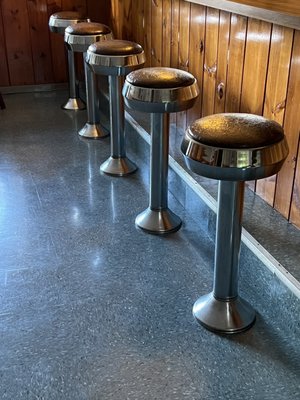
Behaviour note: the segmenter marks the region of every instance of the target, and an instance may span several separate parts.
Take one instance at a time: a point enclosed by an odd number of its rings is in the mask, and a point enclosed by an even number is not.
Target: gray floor
[[[209,400],[270,399],[287,400],[300,398],[300,329],[299,302],[277,281],[266,287],[264,275],[270,274],[243,247],[241,261],[241,293],[257,310],[257,322],[250,331],[233,337],[219,336],[206,331],[193,320],[190,309],[198,296],[211,290],[214,243],[175,198],[170,195],[170,207],[184,219],[183,227],[178,233],[163,238],[145,234],[135,228],[134,217],[147,206],[147,161],[137,153],[129,152],[140,168],[136,175],[118,179],[100,175],[98,166],[109,156],[109,139],[98,141],[80,140],[76,132],[85,120],[85,112],[75,116],[58,108],[65,98],[65,92],[6,95],[7,110],[0,113],[0,305],[0,398],[12,400],[27,399],[90,400],[170,400]]]

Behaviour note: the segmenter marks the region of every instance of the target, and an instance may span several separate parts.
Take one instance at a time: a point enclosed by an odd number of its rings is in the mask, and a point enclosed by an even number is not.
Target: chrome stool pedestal
[[[123,89],[123,95],[125,100],[125,104],[131,109],[143,112],[151,113],[151,134],[150,157],[150,195],[149,206],[145,211],[138,215],[135,222],[136,226],[149,233],[154,234],[167,234],[177,231],[182,225],[181,219],[168,208],[168,163],[169,141],[169,118],[168,113],[182,111],[192,107],[199,93],[197,82],[193,75],[181,70],[171,68],[157,67],[136,70],[127,75]]]
[[[96,139],[105,137],[109,135],[100,125],[99,101],[98,100],[96,78],[94,74],[86,62],[86,54],[89,46],[95,42],[112,39],[112,33],[109,27],[102,24],[90,22],[75,24],[67,27],[65,31],[65,42],[68,48],[73,52],[79,52],[83,53],[84,66],[87,103],[87,114],[88,120],[84,127],[77,133],[82,136],[88,138]]]
[[[69,91],[69,98],[62,108],[66,110],[81,110],[86,108],[84,102],[80,99],[79,95],[79,91],[78,84],[76,78],[76,74],[74,58],[74,53],[70,48],[66,47],[67,51],[68,67]],[[51,32],[57,33],[61,35],[64,35],[66,29],[69,25],[83,22],[87,22],[90,20],[82,16],[79,12],[67,11],[62,11],[51,15],[49,19],[49,28]]]
[[[247,114],[219,114],[206,117],[195,121],[187,130],[182,143],[182,150],[187,165],[193,172],[206,177],[219,180],[218,204],[214,269],[214,283],[212,292],[199,298],[194,305],[193,313],[198,322],[211,331],[229,334],[245,331],[255,323],[255,312],[251,306],[239,296],[238,289],[239,261],[242,227],[242,219],[245,181],[265,178],[278,172],[288,154],[288,147],[282,127],[277,123],[255,115]]]
[[[136,69],[141,67],[145,61],[145,57],[144,52],[141,46],[133,42],[121,40],[110,40],[108,41],[95,43],[89,47],[86,61],[95,74],[109,75],[109,92],[110,114],[111,140],[111,156],[100,167],[101,172],[115,176],[124,176],[136,172],[137,166],[127,158],[126,153],[124,121],[124,105],[122,95],[123,76]]]

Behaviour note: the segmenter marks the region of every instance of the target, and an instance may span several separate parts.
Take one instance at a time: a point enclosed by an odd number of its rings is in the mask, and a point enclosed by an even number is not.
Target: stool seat
[[[112,39],[112,32],[110,28],[104,24],[91,22],[83,22],[81,23],[73,24],[69,26],[65,29],[65,35],[64,39],[67,45],[75,52],[86,52],[88,48],[92,43],[97,42],[101,40],[105,40]]]
[[[109,40],[107,41],[98,42],[89,46],[86,59],[95,73],[107,75],[126,75],[130,72],[142,66],[145,61],[145,56],[143,48],[138,44],[134,42],[123,40]]]
[[[197,120],[191,125],[187,129],[182,145],[182,149],[188,165],[191,170],[199,174],[209,178],[223,180],[244,181],[264,178],[277,173],[280,169],[288,153],[288,148],[282,127],[276,122],[256,115],[246,114],[225,113],[213,115]]]
[[[142,53],[143,51],[142,46],[134,42],[129,41],[125,40],[121,40],[115,39],[114,41],[107,43],[98,43],[91,45],[89,50],[95,54],[111,56],[123,56]]]
[[[65,30],[69,25],[74,24],[81,22],[85,22],[89,21],[89,19],[85,17],[82,13],[74,11],[63,11],[52,14],[49,19],[49,27],[50,31],[55,33],[64,34]]]
[[[94,22],[84,22],[80,24],[73,24],[66,28],[66,32],[73,35],[78,35],[82,36],[87,35],[93,35],[106,34],[111,33],[111,29],[107,26],[103,24]]]
[[[123,94],[126,103],[129,107],[139,111],[153,113],[167,113],[183,111],[193,106],[198,95],[199,91],[196,78],[188,72],[178,69],[163,67],[153,67],[151,68],[146,68],[132,72],[127,77],[123,89]]]

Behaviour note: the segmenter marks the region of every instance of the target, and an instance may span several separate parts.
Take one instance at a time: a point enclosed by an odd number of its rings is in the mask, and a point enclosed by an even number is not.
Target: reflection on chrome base
[[[114,176],[123,176],[128,175],[133,173],[137,170],[137,166],[126,157],[118,158],[109,157],[100,167],[100,171],[106,174]]]
[[[62,109],[75,111],[80,110],[84,110],[86,107],[84,102],[79,98],[69,98],[67,102],[63,105],[62,104]]]
[[[158,210],[154,210],[148,207],[146,210],[137,216],[135,222],[136,226],[146,231],[151,234],[166,234],[170,233],[175,232],[180,229],[182,223],[181,219],[170,210],[168,209]]]
[[[250,328],[255,323],[255,312],[251,306],[244,300],[239,297],[225,301],[226,300],[219,300],[215,298],[212,292],[200,297],[195,303],[193,307],[193,315],[199,323],[209,330],[217,333],[230,334],[242,332]]]
[[[102,128],[99,124],[92,124],[86,123],[84,127],[78,132],[79,135],[87,138],[96,139],[101,139],[106,137],[109,136],[109,133]]]

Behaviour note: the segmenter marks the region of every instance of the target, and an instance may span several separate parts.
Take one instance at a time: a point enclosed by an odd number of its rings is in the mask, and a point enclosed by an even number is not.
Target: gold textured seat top
[[[182,70],[172,68],[160,67],[153,67],[151,68],[146,68],[135,71],[129,74],[126,79],[129,83],[135,86],[139,87],[155,89],[169,89],[183,87],[187,87],[194,84],[195,80],[194,76],[187,72]]]
[[[260,116],[249,114],[226,113],[212,115],[196,120],[188,129],[187,134],[195,141],[203,145],[221,148],[232,149],[260,148],[273,145],[284,139],[284,132],[281,126],[276,122]]]
[[[85,17],[82,13],[75,11],[60,11],[62,12],[53,13],[51,17],[55,19],[61,19],[72,20],[85,19]]]
[[[72,35],[84,36],[87,35],[102,35],[109,34],[111,33],[111,29],[107,26],[103,24],[99,23],[89,22],[82,22],[80,23],[71,25],[66,28],[65,32]]]
[[[143,52],[143,47],[138,44],[134,42],[123,40],[110,40],[108,41],[98,42],[93,44],[89,47],[89,51],[99,55],[116,56],[124,56],[136,54],[139,54]]]

